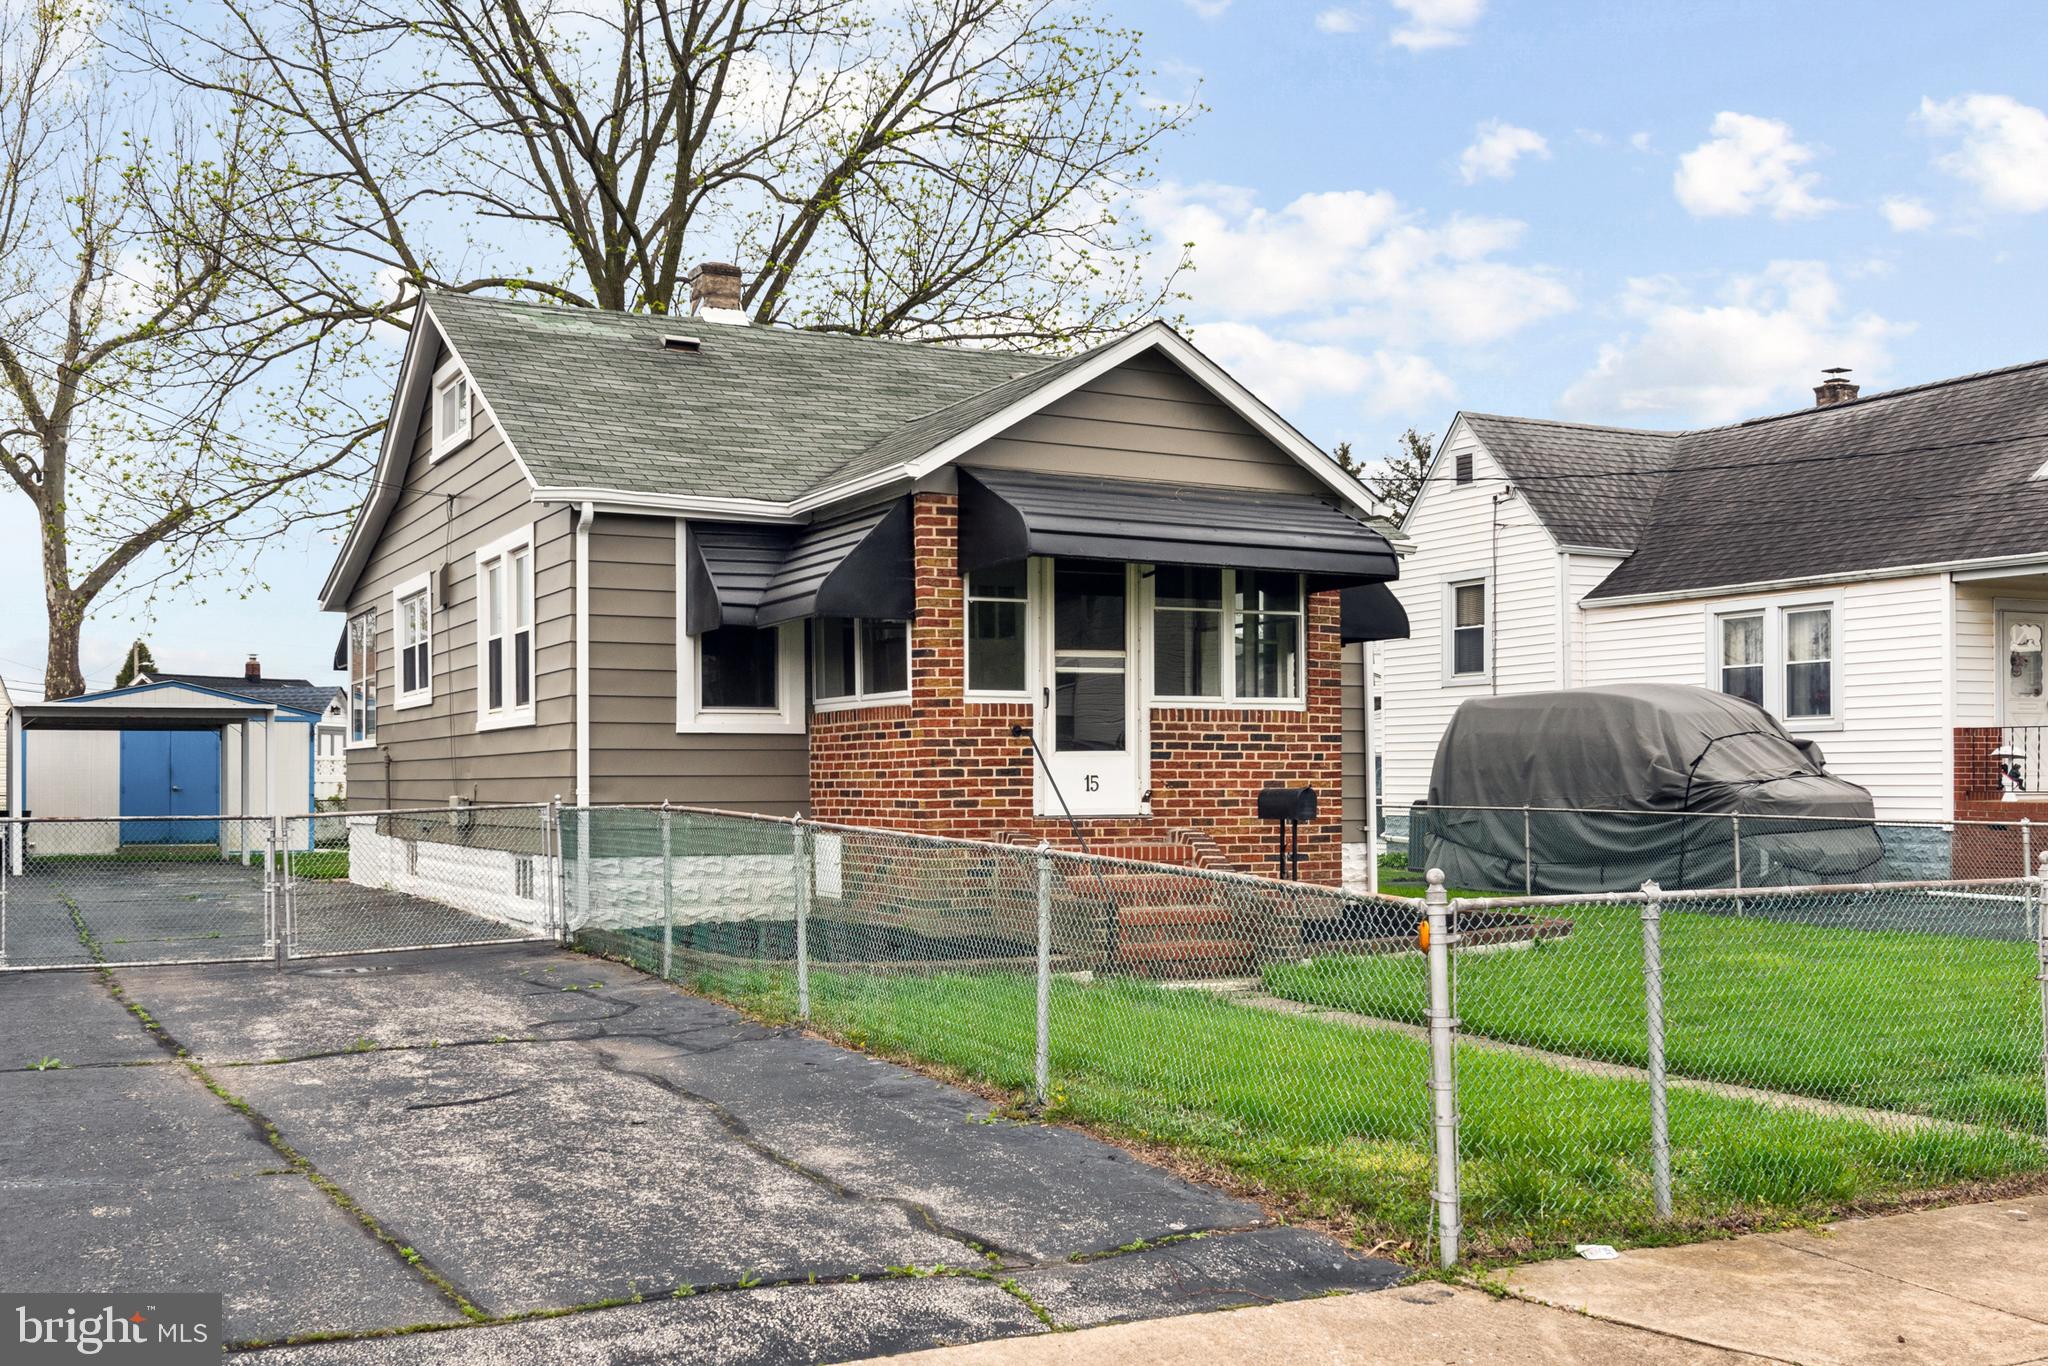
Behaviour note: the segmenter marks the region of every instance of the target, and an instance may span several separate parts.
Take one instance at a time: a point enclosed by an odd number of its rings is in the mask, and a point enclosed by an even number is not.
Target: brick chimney
[[[1861,388],[1846,378],[1850,371],[1845,367],[1829,367],[1822,372],[1829,377],[1814,389],[1816,407],[1827,407],[1856,400]]]
[[[245,664],[245,680],[250,681],[260,680],[262,676],[259,658],[256,654],[249,655]]]
[[[741,271],[737,265],[721,262],[704,262],[690,269],[686,277],[689,293],[689,311],[692,316],[706,317],[714,321],[744,321],[741,296],[742,282]]]

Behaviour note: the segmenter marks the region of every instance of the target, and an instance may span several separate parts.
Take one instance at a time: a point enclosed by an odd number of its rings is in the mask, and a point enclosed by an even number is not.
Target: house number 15
[[[1098,775],[1091,773],[1084,776],[1084,790],[1091,793],[1100,790],[1100,779]]]

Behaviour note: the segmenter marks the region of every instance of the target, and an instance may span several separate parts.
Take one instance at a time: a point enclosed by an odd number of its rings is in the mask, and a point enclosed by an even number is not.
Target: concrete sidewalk
[[[1262,1363],[1314,1361],[1336,1366],[1369,1363],[1613,1362],[1990,1363],[2006,1366],[2048,1362],[2048,1195],[1842,1223],[1827,1228],[1631,1252],[1611,1261],[1559,1260],[1520,1267],[1502,1277],[1514,1299],[1425,1282],[1389,1291],[976,1345],[895,1358],[903,1366],[1072,1366],[1186,1359]]]

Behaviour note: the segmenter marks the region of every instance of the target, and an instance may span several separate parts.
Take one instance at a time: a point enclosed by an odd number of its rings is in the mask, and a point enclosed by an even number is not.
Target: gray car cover
[[[1747,701],[1702,687],[1645,683],[1470,699],[1457,710],[1438,744],[1428,800],[1411,813],[1411,865],[1443,868],[1449,886],[1513,891],[1528,885],[1537,893],[1635,889],[1650,878],[1671,889],[1735,886],[1735,828],[1727,819],[1683,819],[1678,813],[1756,816],[1741,827],[1742,886],[1861,881],[1875,875],[1884,855],[1868,790],[1827,773],[1817,745],[1788,733],[1772,715]],[[1533,812],[1528,819],[1526,868],[1524,807],[1569,809]]]

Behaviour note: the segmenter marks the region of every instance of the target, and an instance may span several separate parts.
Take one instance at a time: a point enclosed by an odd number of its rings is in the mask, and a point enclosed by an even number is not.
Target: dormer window
[[[472,434],[473,396],[468,378],[457,363],[450,362],[437,372],[433,400],[433,459],[439,459],[468,441]]]

